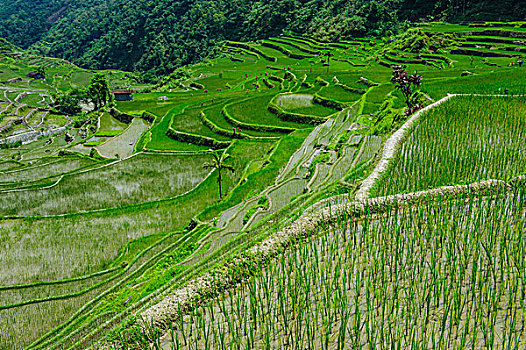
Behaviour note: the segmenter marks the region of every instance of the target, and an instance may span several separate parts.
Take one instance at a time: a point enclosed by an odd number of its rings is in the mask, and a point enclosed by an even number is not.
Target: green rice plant
[[[0,348],[20,348],[39,338],[38,348],[84,348],[107,334],[113,340],[112,328],[126,329],[128,317],[158,300],[171,288],[177,288],[289,224],[310,205],[333,194],[343,194],[341,203],[351,200],[354,187],[368,174],[383,138],[367,138],[360,148],[348,148],[342,135],[354,122],[370,126],[368,113],[378,113],[390,91],[390,70],[374,62],[373,44],[361,42],[325,43],[302,37],[283,37],[272,41],[289,53],[305,54],[322,49],[333,51],[330,69],[318,59],[291,59],[274,49],[254,44],[240,44],[256,53],[236,48],[225,56],[192,66],[190,79],[149,93],[135,92],[133,101],[116,101],[118,109],[130,116],[153,115],[151,130],[140,132],[103,153],[110,158],[125,158],[137,149],[161,154],[143,154],[112,164],[69,158],[56,162],[48,156],[86,150],[83,145],[67,145],[61,136],[46,144],[47,139],[0,152],[0,215],[14,216],[0,221],[0,285],[30,285],[36,288],[1,289],[0,306],[54,299],[0,311]],[[310,233],[320,237],[279,256],[269,267],[257,266],[258,274],[237,290],[225,291],[223,297],[182,317],[173,324],[172,340],[162,342],[153,323],[144,334],[134,333],[136,347],[195,349],[289,348],[293,349],[400,348],[522,348],[524,320],[523,246],[522,191],[511,195],[455,202],[445,198],[413,209],[392,205],[379,215],[367,214],[360,223],[345,215],[333,228],[325,225]],[[442,115],[439,122],[426,124],[436,143],[419,136],[410,142],[421,154],[404,149],[407,163],[398,160],[400,168],[409,169],[384,180],[385,194],[411,191],[452,183],[464,183],[491,176],[506,179],[522,173],[521,119],[513,115],[525,114],[520,102],[506,104],[500,100],[468,103],[457,111],[459,115],[469,115],[471,109],[484,111],[461,122]],[[423,57],[431,66],[415,65],[424,77],[424,91],[435,100],[449,92],[521,93],[523,70],[505,67],[509,58],[470,59],[464,55],[447,54],[448,58]],[[267,112],[268,103],[280,90],[314,95],[343,102],[357,102],[368,87],[358,83],[362,76],[381,85],[370,89],[363,100],[365,117],[356,120],[346,111],[313,134],[311,125],[285,122]],[[229,132],[239,125],[231,120],[262,127],[257,130],[241,127],[246,139],[233,141],[229,148],[236,173],[225,178],[226,199],[218,202],[214,175],[198,174],[200,153],[210,147],[175,141],[165,135],[170,128],[230,142]],[[49,77],[46,81],[13,83],[12,88],[66,90],[90,79],[91,73],[52,59],[24,58],[24,65],[12,59],[0,64],[0,81],[24,75],[28,72],[27,62],[48,67]],[[167,244],[139,260],[146,265],[94,290],[70,299],[54,300],[62,296],[80,292],[121,271],[121,264],[134,260],[136,249],[122,249],[135,238],[158,238],[186,226],[191,231],[180,235],[176,245]],[[313,183],[319,191],[307,194],[302,166],[316,145],[324,145],[342,156],[331,169],[325,167]],[[261,84],[258,92],[253,89],[255,75],[265,76],[265,72],[278,77],[272,94]],[[329,110],[316,105],[291,104],[292,113],[326,115]],[[103,113],[99,129],[113,135],[125,127]],[[130,73],[107,72],[114,86],[128,86]],[[431,24],[432,30],[485,30],[475,27]],[[63,116],[47,115],[46,124],[61,125],[68,121]],[[341,82],[321,89],[300,87],[314,83],[317,77],[319,82]],[[27,119],[30,127],[36,127],[46,112],[37,112]],[[478,127],[475,119],[485,118],[505,127]],[[230,225],[225,223],[246,199],[250,202]],[[217,221],[226,233],[198,230]],[[211,91],[182,91],[195,81]],[[210,122],[228,133],[219,133],[201,120],[201,109]],[[268,205],[255,199],[270,186]],[[262,209],[248,231],[241,232],[258,208]],[[460,131],[446,143],[449,123]],[[296,78],[280,82],[288,65]],[[221,110],[227,103],[234,119],[227,119]],[[21,92],[4,93],[0,99],[16,98]],[[307,137],[311,138],[300,153],[293,154]],[[21,99],[37,103],[35,93]],[[193,155],[169,155],[163,152],[189,152]],[[11,131],[16,134],[26,127],[21,124]],[[434,68],[447,60],[451,67]],[[510,43],[498,43],[502,49],[510,49]],[[399,98],[389,100],[396,110]],[[475,134],[489,141],[480,143]],[[110,270],[109,275],[91,275]],[[343,177],[350,182],[335,183]],[[424,133],[417,127],[414,136]],[[468,69],[472,75],[460,77]]]
[[[114,137],[119,135],[122,133],[122,129],[120,130],[102,130],[97,132],[94,136],[97,137]]]
[[[210,91],[215,91],[218,89],[227,90],[229,84],[234,86],[240,83],[244,78],[239,74],[235,75],[229,72],[221,72],[218,74],[214,74],[198,80],[196,82],[201,84]]]
[[[61,279],[90,273],[104,269],[103,265],[115,258],[119,249],[132,239],[160,232],[172,231],[186,227],[193,217],[217,202],[216,178],[212,176],[184,195],[152,202],[118,208],[46,218],[37,217],[1,221],[0,239],[3,243],[1,254],[0,285],[25,283],[33,281]],[[192,179],[182,179],[176,170],[170,170],[179,163],[174,159],[180,159],[181,163],[197,171],[204,171],[201,164],[190,156],[181,158],[170,156],[145,156],[144,160],[126,165],[121,163],[123,173],[118,175],[111,170],[103,168],[95,177],[99,179],[106,170],[109,177],[100,183],[126,180],[124,174],[131,173],[131,169],[149,169],[140,175],[141,181],[151,181],[159,176],[148,171],[160,171],[168,177],[162,188],[153,186],[165,194]],[[230,164],[236,169],[235,173],[224,176],[223,188],[229,193],[242,177],[249,163],[256,158],[264,158],[269,150],[269,143],[242,141],[234,144],[228,151],[233,157]],[[85,194],[89,193],[88,189],[93,190],[94,183],[86,184]],[[134,173],[127,179],[135,184],[137,180]],[[108,191],[108,198],[115,197],[115,191]],[[251,191],[249,185],[253,186],[250,181],[243,190]],[[274,165],[268,167],[268,171],[274,171]],[[77,188],[76,182],[72,182],[73,188]],[[279,170],[281,163],[275,163]],[[125,189],[124,182],[120,188]],[[48,267],[42,271],[42,266]]]
[[[295,110],[301,108],[312,107],[313,105],[312,99],[313,101],[314,96],[309,94],[283,94],[285,95],[280,95],[275,99],[275,103],[279,106],[286,110]]]
[[[8,161],[4,161],[0,162],[0,171],[5,172],[11,171],[12,170],[16,170],[26,165],[24,163],[13,160],[6,160]]]
[[[224,116],[222,112],[224,105],[218,103],[204,111],[205,116],[211,123],[215,125],[219,128],[225,130],[229,132],[233,132],[234,125],[227,121]],[[268,132],[244,129],[241,133],[254,137],[276,137],[276,133],[272,133]],[[231,100],[228,100],[227,103],[232,102]]]
[[[457,72],[457,77],[446,79],[439,79],[426,82],[426,75],[424,75],[424,82],[421,90],[427,93],[436,100],[440,99],[449,93],[466,94],[493,94],[505,95],[506,88],[511,95],[523,94],[526,90],[525,80],[523,79],[525,72],[514,68],[497,68],[491,72],[483,71],[474,75],[463,77],[460,76],[461,72]]]
[[[367,115],[376,113],[380,107],[382,103],[387,97],[390,92],[394,91],[394,86],[391,84],[383,84],[372,88],[366,93],[365,98],[365,104],[364,108],[363,113]]]
[[[194,348],[219,348],[228,344],[242,348],[304,348],[335,349],[350,348],[364,344],[377,347],[390,347],[393,343],[402,348],[428,347],[442,349],[526,346],[521,329],[526,324],[521,293],[526,288],[522,260],[524,240],[520,239],[526,229],[524,216],[521,209],[524,205],[524,187],[511,195],[500,192],[489,198],[471,196],[466,199],[441,197],[435,202],[424,201],[416,207],[394,205],[384,209],[385,215],[374,215],[367,210],[360,221],[343,213],[331,227],[322,224],[312,232],[316,238],[304,244],[292,245],[290,250],[274,259],[263,269],[255,265],[253,276],[238,289],[225,291],[216,299],[196,309],[181,321],[172,325],[171,332],[165,340],[166,347],[183,348],[189,344]]]
[[[188,103],[189,93],[185,93],[184,97],[178,95],[177,98],[182,99],[182,103],[175,106],[172,104],[167,104],[170,108],[159,111],[160,115],[159,119],[151,128],[149,140],[146,144],[145,148],[148,150],[161,151],[199,152],[208,150],[209,146],[200,146],[195,144],[191,144],[174,140],[167,135],[168,130],[173,116],[183,113],[188,107],[197,105],[198,102]],[[222,98],[217,98],[213,104],[209,98],[206,98],[206,102],[203,102],[203,109],[214,109],[215,106],[221,105]],[[154,109],[149,109],[149,111],[154,111]],[[231,130],[231,126],[226,129]]]
[[[267,95],[262,95],[252,98],[250,98],[238,103],[230,104],[225,107],[227,112],[237,121],[253,125],[262,125],[268,127],[287,128],[292,130],[295,129],[306,128],[311,127],[307,124],[299,124],[299,123],[283,121],[273,114],[268,111],[267,106],[274,97],[271,93]]]
[[[84,146],[87,147],[94,147],[102,145],[106,140],[92,140],[84,143]]]
[[[202,123],[199,116],[201,112],[201,108],[194,107],[194,108],[185,110],[184,113],[176,115],[171,115],[172,120],[170,126],[176,131],[198,135],[214,139],[218,141],[229,141],[233,138],[224,136],[214,132]]]
[[[113,289],[124,282],[139,271],[143,263],[163,249],[169,247],[176,241],[180,239],[182,235],[177,233],[169,235],[163,234],[150,236],[135,240],[122,249],[114,264],[120,271],[109,278],[105,277],[106,281],[101,287],[90,290],[75,297],[33,304],[13,309],[1,311],[3,317],[0,320],[3,329],[9,329],[9,337],[2,339],[0,344],[13,347],[27,345],[45,332],[63,323],[82,316],[82,310],[106,294],[108,290]],[[25,289],[24,297],[31,299],[43,292],[42,287],[53,297],[65,292],[74,291],[85,288],[90,288],[101,279],[96,273],[89,279],[74,279],[66,285],[62,284]],[[105,322],[106,317],[115,313],[106,309],[100,313],[92,312],[91,317],[96,322]],[[84,315],[79,319],[86,323],[89,319]],[[78,308],[79,302],[83,307]],[[127,265],[122,262],[129,262]]]
[[[41,94],[35,93],[31,94],[28,94],[19,100],[20,103],[26,104],[30,106],[41,107],[45,107],[44,103],[42,105],[43,97],[39,95]]]
[[[174,104],[169,102],[169,101],[176,100],[181,104],[188,103],[191,98],[191,96],[187,93],[154,92],[156,93],[148,93],[134,94],[134,101],[117,101],[116,104],[118,111],[132,115],[142,115],[143,112],[148,111],[158,116],[162,116],[167,113],[170,109],[175,108]],[[159,100],[160,96],[168,96],[168,101]]]
[[[526,124],[524,98],[504,98],[471,96],[473,97],[457,97],[427,113],[405,143],[401,147],[400,151],[391,168],[377,187],[377,194],[382,195],[423,190],[448,185],[465,184],[483,180],[493,179],[508,180],[515,176],[522,175],[526,166],[523,138]]]
[[[336,102],[321,98],[321,97],[308,94],[282,94],[270,101],[267,108],[269,112],[276,115],[279,119],[289,122],[311,124],[323,124],[328,116],[343,108],[341,105]]]
[[[310,133],[312,129],[301,129],[285,136],[279,141],[275,147],[271,149],[270,143],[265,144],[267,148],[272,150],[267,154],[268,158],[259,163],[255,163],[253,170],[244,174],[245,181],[237,186],[225,199],[225,201],[209,207],[198,216],[200,220],[205,221],[217,216],[222,212],[230,208],[235,206],[243,200],[251,197],[273,184],[280,171],[285,165],[292,155],[301,145],[303,141]]]
[[[273,48],[272,49],[279,51],[289,57],[293,59],[300,59],[313,58],[313,55],[307,55],[299,50],[297,48],[282,44],[281,42],[277,42],[268,40],[269,41],[265,40],[260,42],[263,47]]]
[[[275,63],[281,64],[285,64],[293,62],[295,62],[295,60],[288,57],[282,52],[278,50],[258,44],[259,45],[252,45],[252,47],[262,53],[267,57],[271,58],[270,62],[271,61]],[[274,60],[271,59],[274,58]]]
[[[316,50],[327,50],[327,48],[325,44],[314,41],[307,38],[300,37],[296,36],[288,36],[290,35],[281,37],[281,41],[282,40],[296,44],[301,46],[305,48]]]
[[[130,157],[134,152],[135,145],[143,133],[149,128],[149,124],[144,120],[140,118],[134,118],[129,126],[123,132],[100,145],[96,147],[98,151],[103,157],[110,158],[119,158],[124,159]]]
[[[200,167],[205,161],[205,156],[138,155],[133,158],[107,166],[75,174],[64,176],[56,185],[49,188],[4,193],[2,197],[3,201],[1,215],[51,215],[90,210],[108,208],[155,200],[180,195],[190,190],[200,183],[207,176],[208,172]]]
[[[5,186],[12,184],[18,184],[28,182],[34,182],[38,180],[52,177],[77,170],[95,166],[99,163],[87,157],[69,156],[64,157],[44,157],[39,161],[25,167],[17,168],[11,170],[0,172],[0,183]]]
[[[119,121],[113,117],[108,112],[104,112],[99,119],[99,131],[113,131],[122,130],[126,128],[127,126],[126,124]]]
[[[29,345],[30,342],[43,334],[46,330],[63,322],[76,311],[80,304],[84,304],[101,292],[101,289],[96,289],[77,298],[67,300],[55,301],[24,306],[24,307],[0,311],[1,316],[0,323],[2,330],[0,340],[0,347],[7,349],[15,349]],[[85,282],[83,287],[88,287],[91,283],[87,284]],[[68,291],[72,289],[64,288]]]
[[[340,86],[329,86],[325,87],[318,92],[319,95],[328,98],[338,101],[345,102],[354,102],[359,100],[363,96],[358,93],[349,92]]]
[[[271,39],[267,39],[272,42],[281,44],[283,47],[293,52],[296,50],[296,53],[306,53],[312,55],[319,55],[320,51],[313,50],[301,45],[299,42],[294,43],[283,38],[269,38]]]

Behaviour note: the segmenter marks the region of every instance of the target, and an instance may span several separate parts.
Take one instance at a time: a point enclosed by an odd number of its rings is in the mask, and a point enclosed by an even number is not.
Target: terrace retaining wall
[[[254,268],[260,268],[294,244],[315,234],[317,228],[333,226],[341,218],[358,220],[366,214],[380,214],[388,212],[396,205],[405,206],[423,203],[442,197],[449,199],[460,199],[469,194],[488,195],[498,192],[503,193],[515,189],[526,181],[526,175],[514,179],[508,183],[498,180],[488,180],[467,185],[447,186],[425,191],[374,198],[324,208],[313,213],[306,213],[293,223],[250,249],[248,253],[235,258],[216,270],[194,280],[184,287],[170,292],[170,294],[163,296],[162,300],[141,313],[142,320],[147,326],[153,324],[164,329],[169,329],[170,324],[174,321],[180,312],[186,312],[206,301],[217,296],[219,292],[237,285],[251,276]]]
[[[25,144],[36,141],[40,137],[45,137],[50,136],[66,131],[67,126],[71,125],[71,121],[65,126],[61,127],[42,132],[36,131],[32,131],[25,133],[20,134],[11,136],[0,140],[0,144],[11,144],[20,141]]]

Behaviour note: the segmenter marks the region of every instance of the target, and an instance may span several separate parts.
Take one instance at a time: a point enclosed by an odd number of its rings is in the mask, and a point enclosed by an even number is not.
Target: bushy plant
[[[56,111],[66,114],[70,115],[74,115],[78,114],[83,110],[80,106],[81,102],[85,101],[85,92],[82,90],[77,88],[71,90],[67,92],[59,92],[52,95],[55,105],[54,107]]]
[[[391,45],[388,46],[389,49],[401,51],[408,51],[414,53],[435,53],[440,49],[456,45],[458,41],[454,34],[444,33],[433,33],[425,32],[420,29],[411,29],[397,36],[391,37]]]
[[[414,74],[409,74],[405,71],[406,67],[401,65],[393,66],[393,72],[391,81],[395,86],[402,94],[405,100],[407,107],[406,115],[410,115],[418,111],[421,107],[421,95],[419,94],[419,90],[422,84],[422,76],[418,75],[416,70]]]

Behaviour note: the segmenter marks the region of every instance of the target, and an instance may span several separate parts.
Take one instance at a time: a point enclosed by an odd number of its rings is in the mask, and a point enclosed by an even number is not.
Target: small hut
[[[132,95],[134,91],[132,90],[117,90],[112,92],[114,96],[115,101],[131,101],[133,100],[133,96]]]

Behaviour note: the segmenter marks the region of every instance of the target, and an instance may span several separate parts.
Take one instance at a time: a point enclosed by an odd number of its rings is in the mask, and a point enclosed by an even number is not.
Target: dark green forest
[[[37,53],[67,59],[83,67],[94,69],[113,68],[162,74],[169,72],[182,65],[193,63],[214,55],[218,43],[224,40],[251,40],[279,35],[285,30],[313,36],[319,40],[336,40],[356,36],[379,35],[399,31],[415,20],[425,19],[459,21],[468,20],[505,20],[524,19],[526,13],[524,1],[514,0],[495,1],[445,0],[259,0],[88,0],[3,0],[0,4],[0,36],[23,48],[30,48]]]

